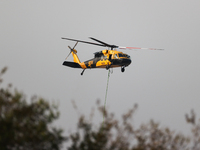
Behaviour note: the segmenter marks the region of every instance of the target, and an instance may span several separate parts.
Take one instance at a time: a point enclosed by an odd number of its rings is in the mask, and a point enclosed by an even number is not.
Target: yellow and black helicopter
[[[89,38],[99,43],[96,43],[84,41],[74,39],[66,38],[61,38],[67,40],[76,41],[76,43],[72,49],[69,45],[70,52],[66,58],[67,59],[71,53],[74,59],[74,62],[70,62],[65,60],[63,63],[63,65],[74,68],[82,68],[83,70],[81,73],[82,76],[85,70],[85,69],[100,68],[106,68],[107,70],[110,68],[121,67],[121,71],[123,72],[125,71],[125,67],[129,66],[131,64],[131,60],[130,56],[126,54],[116,50],[116,48],[123,49],[143,49],[158,50],[162,50],[160,49],[148,48],[130,47],[124,47],[113,45],[111,45],[101,41],[91,37]],[[79,42],[101,46],[106,47],[111,49],[107,49],[97,52],[94,53],[94,58],[91,59],[81,63],[77,55],[77,50],[75,50],[75,48],[78,43]]]

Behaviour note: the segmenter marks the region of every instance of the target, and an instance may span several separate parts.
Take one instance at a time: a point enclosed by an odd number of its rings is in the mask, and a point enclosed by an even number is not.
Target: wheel
[[[85,68],[81,73],[82,76],[83,74],[85,70]]]
[[[125,67],[122,67],[121,70],[121,72],[124,72],[125,71]]]

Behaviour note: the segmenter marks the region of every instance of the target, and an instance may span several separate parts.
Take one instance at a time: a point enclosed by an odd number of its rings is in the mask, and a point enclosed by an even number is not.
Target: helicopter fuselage
[[[94,53],[94,58],[86,61],[84,62],[80,62],[76,54],[77,52],[75,49],[73,53],[72,51],[72,54],[74,58],[74,62],[72,62],[64,61],[63,65],[74,68],[90,69],[95,68],[106,68],[106,69],[118,67],[122,67],[123,69],[129,65],[130,65],[131,61],[131,60],[130,56],[124,53],[120,52],[116,50],[103,50],[99,52]]]
[[[124,67],[128,66],[131,62],[130,56],[121,52],[114,50],[105,50],[98,52],[94,53],[94,58],[84,62],[84,63],[86,67],[85,69],[88,68],[105,68],[107,69],[117,67]]]

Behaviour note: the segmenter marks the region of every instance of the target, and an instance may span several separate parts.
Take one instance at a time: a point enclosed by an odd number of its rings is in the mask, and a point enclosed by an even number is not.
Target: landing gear
[[[122,66],[121,68],[121,72],[124,72],[125,70],[125,66]]]
[[[82,76],[83,74],[85,70],[85,68],[81,73]]]
[[[108,64],[106,67],[106,69],[107,71],[110,67]]]
[[[110,69],[110,68],[112,64],[112,61],[111,64],[106,66],[106,70]]]

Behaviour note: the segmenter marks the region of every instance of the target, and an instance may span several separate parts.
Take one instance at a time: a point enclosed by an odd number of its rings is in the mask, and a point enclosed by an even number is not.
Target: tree
[[[193,109],[192,111],[191,109],[190,116],[187,114],[185,116],[187,123],[190,123],[188,124],[192,125],[192,127],[191,131],[193,136],[191,137],[192,145],[192,150],[200,150],[200,118],[198,122],[196,116],[196,115]]]
[[[121,121],[115,119],[114,114],[110,113],[106,109],[97,102],[97,107],[100,112],[105,117],[103,124],[96,126],[93,123],[89,122],[83,114],[80,115],[77,126],[77,131],[68,135],[69,140],[70,138],[71,144],[68,148],[68,150],[200,150],[200,124],[192,124],[193,128],[192,133],[193,137],[188,137],[183,134],[174,132],[168,128],[164,128],[160,127],[160,124],[152,120],[145,124],[141,124],[139,128],[134,127],[132,123],[132,119],[135,111],[136,111],[138,106],[135,105],[123,115]],[[191,113],[191,117],[186,117],[190,122],[196,120],[194,113]]]
[[[51,126],[52,122],[59,118],[58,106],[54,104],[51,104],[42,98],[38,98],[37,96],[32,97],[30,103],[27,102],[25,97],[23,93],[21,93],[16,90],[13,93],[11,85],[6,88],[0,88],[0,149],[3,150],[56,150],[60,149],[61,145],[66,139],[62,134],[62,129],[54,128],[56,127]],[[1,77],[6,71],[8,69],[4,68],[0,74],[0,83],[3,81]]]
[[[139,106],[135,105],[125,113],[122,116],[121,120],[116,119],[116,117],[101,105],[99,101],[97,101],[97,108],[104,119],[103,124],[96,125],[89,121],[87,119],[83,114],[80,114],[77,125],[77,130],[66,137],[62,136],[63,130],[53,127],[52,124],[59,116],[58,105],[50,103],[42,98],[38,98],[37,96],[32,97],[30,102],[27,102],[26,98],[23,93],[17,91],[16,89],[14,92],[10,83],[7,88],[0,88],[0,150],[57,150],[61,148],[63,142],[69,139],[70,145],[67,149],[70,150],[181,150],[200,150],[200,119],[198,122],[195,112],[192,110],[190,114],[185,114],[186,121],[192,126],[191,137],[185,136],[184,134],[178,133],[166,127],[164,128],[158,123],[153,120],[151,120],[145,124],[141,124],[137,129],[132,123],[133,116],[138,107]],[[8,69],[4,67],[0,73],[0,86],[3,81],[1,77],[6,71]],[[74,102],[74,107],[78,112],[78,110]],[[91,116],[94,115],[92,111]]]

